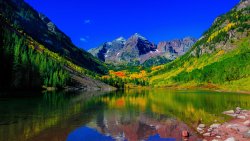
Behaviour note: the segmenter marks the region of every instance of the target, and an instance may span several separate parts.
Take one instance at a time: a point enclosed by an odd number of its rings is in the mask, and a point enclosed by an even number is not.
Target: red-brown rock
[[[189,137],[189,132],[185,130],[183,131],[182,132],[182,137]]]

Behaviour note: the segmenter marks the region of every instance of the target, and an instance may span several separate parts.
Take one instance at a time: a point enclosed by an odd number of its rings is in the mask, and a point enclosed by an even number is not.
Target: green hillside
[[[97,73],[104,74],[107,72],[106,66],[96,58],[89,53],[81,49],[76,47],[72,42],[70,38],[59,29],[49,18],[42,14],[38,12],[29,5],[23,0],[1,0],[0,3],[1,4],[0,11],[0,15],[1,21],[3,21],[2,25],[7,23],[12,28],[31,37],[36,41],[44,46],[51,51],[63,56],[68,59],[73,63],[77,65]]]
[[[249,35],[250,29],[250,9],[249,5],[244,5],[241,3],[229,12],[217,18],[211,27],[203,35],[199,40],[192,48],[192,49],[183,56],[172,62],[163,66],[160,70],[155,71],[150,74],[150,85],[157,87],[178,87],[183,88],[198,87],[202,87],[238,91],[250,91],[250,39]]]
[[[108,71],[107,66],[87,52],[74,46],[69,37],[61,31],[45,16],[39,13],[22,0],[13,0],[9,1],[0,1],[1,6],[0,21],[0,46],[1,44],[0,53],[0,78],[1,76],[0,85],[0,89],[41,89],[42,87],[47,88],[62,88],[85,89],[113,89],[113,88],[99,81],[101,75],[106,74]]]

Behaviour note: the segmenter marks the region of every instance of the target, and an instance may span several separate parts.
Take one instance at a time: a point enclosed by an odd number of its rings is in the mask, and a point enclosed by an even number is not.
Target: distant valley
[[[91,0],[87,1],[49,1],[49,3],[32,0],[0,0],[0,127],[0,141],[77,141],[90,140],[105,141],[169,140],[249,141],[250,135],[250,0],[225,1],[204,1],[200,3],[188,1],[147,1],[140,0],[112,1]],[[164,39],[163,34],[171,35],[172,40],[155,43],[146,36],[150,36],[154,39]],[[107,35],[127,35],[131,33],[135,33],[126,39],[122,36],[109,42]],[[97,43],[101,45],[87,51],[78,47],[89,47]],[[47,16],[39,12],[35,8],[44,12]],[[195,39],[196,35],[201,35],[200,39]],[[185,37],[180,40],[173,37]],[[134,32],[139,32],[146,35],[141,35]]]
[[[76,89],[91,90],[135,88],[142,87],[163,87],[186,88],[195,88],[200,87],[210,89],[220,89],[232,91],[238,91],[249,92],[250,76],[249,34],[250,28],[249,24],[250,14],[250,0],[241,0],[241,2],[228,12],[216,18],[211,26],[198,40],[192,37],[188,37],[167,41],[162,41],[156,44],[140,34],[136,33],[127,39],[120,37],[109,42],[106,42],[96,48],[86,51],[75,46],[69,37],[65,34],[46,16],[38,12],[30,6],[23,0],[5,0],[1,2],[1,13],[0,18],[1,28],[1,60],[0,65],[1,74],[0,89]]]

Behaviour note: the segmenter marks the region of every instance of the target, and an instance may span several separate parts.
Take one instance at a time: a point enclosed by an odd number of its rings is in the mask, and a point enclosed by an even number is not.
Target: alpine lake
[[[122,91],[104,92],[100,91],[96,92],[47,92],[39,93],[35,92],[19,93],[1,93],[0,104],[0,141],[103,141],[115,140],[122,141],[126,141],[147,140],[152,141],[156,140],[169,141],[182,140],[181,134],[184,129],[191,133],[190,139],[199,140],[200,136],[195,131],[198,124],[201,123],[210,124],[214,122],[224,123],[231,118],[221,113],[224,111],[237,108],[250,109],[250,95],[246,94],[218,92],[199,90],[178,90],[164,89],[144,90],[132,89]]]

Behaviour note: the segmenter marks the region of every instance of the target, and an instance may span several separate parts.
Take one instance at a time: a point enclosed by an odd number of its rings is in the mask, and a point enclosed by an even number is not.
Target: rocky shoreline
[[[238,106],[235,110],[231,110],[223,112],[223,114],[233,117],[233,119],[227,122],[221,124],[219,123],[215,123],[211,125],[199,124],[196,130],[197,130],[198,133],[203,136],[203,141],[250,141],[250,110],[244,110],[239,107]]]

